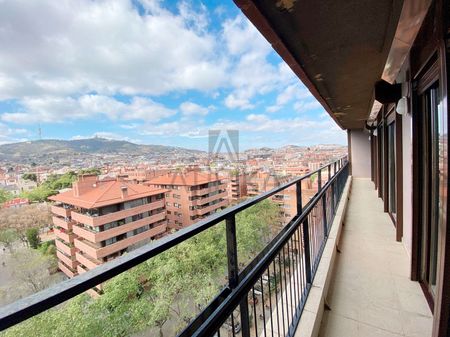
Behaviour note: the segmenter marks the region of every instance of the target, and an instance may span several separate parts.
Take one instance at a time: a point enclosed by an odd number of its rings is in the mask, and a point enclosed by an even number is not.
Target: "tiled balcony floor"
[[[370,180],[354,178],[345,222],[339,246],[341,253],[337,256],[334,274],[327,299],[332,311],[324,311],[319,337],[364,337],[381,336],[392,337],[396,336],[421,337],[431,336],[432,316],[424,296],[418,283],[408,279],[410,260],[402,244],[395,241],[395,229],[388,215],[383,212],[383,206]]]

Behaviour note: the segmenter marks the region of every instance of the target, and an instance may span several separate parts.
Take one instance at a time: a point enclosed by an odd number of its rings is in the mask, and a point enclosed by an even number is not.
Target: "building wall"
[[[165,233],[167,226],[165,203],[164,198],[159,199],[153,194],[149,203],[119,211],[96,217],[81,214],[79,209],[72,205],[65,207],[53,205],[51,209],[53,214],[54,230],[57,239],[56,244],[60,269],[69,277],[77,276],[79,263],[84,264],[84,272],[106,261],[104,258],[116,252],[118,256],[122,250],[132,248]],[[118,218],[123,219],[124,224],[110,229],[95,231],[90,230],[86,227],[99,227],[116,219],[118,214]],[[118,236],[126,236],[121,240],[103,247],[101,243],[106,240]],[[141,213],[150,213],[141,219],[125,223],[125,219]],[[139,229],[145,226],[150,227],[146,231],[129,236],[128,233]],[[97,224],[93,223],[95,219],[101,219],[105,219]],[[78,221],[84,218],[88,221]],[[161,197],[165,195],[160,193]]]
[[[412,118],[410,114],[402,115],[402,143],[403,177],[403,243],[410,257],[411,256],[412,248]]]
[[[350,140],[350,148],[351,164],[352,176],[358,178],[371,178],[371,152],[369,136],[369,132],[365,130],[349,130]]]

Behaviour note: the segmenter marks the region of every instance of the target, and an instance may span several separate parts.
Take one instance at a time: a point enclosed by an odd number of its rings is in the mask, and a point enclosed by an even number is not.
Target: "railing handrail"
[[[296,178],[271,190],[237,204],[183,229],[155,241],[149,244],[101,265],[87,272],[52,286],[39,292],[0,308],[0,331],[4,330],[53,307],[102,283],[175,246],[223,221],[240,212],[309,177],[336,163],[341,163],[339,170],[343,169],[347,155],[337,160],[321,167],[317,170]],[[325,186],[321,186],[312,201],[322,196],[331,179]],[[300,219],[314,202],[310,202],[298,217]],[[333,179],[337,176],[338,170],[336,170]]]

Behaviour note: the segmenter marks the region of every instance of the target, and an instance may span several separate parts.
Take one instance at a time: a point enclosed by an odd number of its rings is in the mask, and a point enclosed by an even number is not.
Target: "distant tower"
[[[39,140],[42,140],[42,132],[41,127],[39,122],[38,130],[38,134]]]

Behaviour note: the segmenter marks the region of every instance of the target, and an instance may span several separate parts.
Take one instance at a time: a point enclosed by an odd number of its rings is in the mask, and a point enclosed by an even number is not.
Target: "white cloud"
[[[224,103],[226,107],[231,108],[229,109],[239,108],[243,110],[247,109],[251,109],[254,108],[254,104],[250,104],[250,95],[244,95],[246,94],[242,91],[237,91],[237,92],[229,94],[225,99]]]
[[[29,131],[23,128],[12,128],[7,125],[3,123],[0,123],[0,144],[11,143],[16,142],[25,141],[29,138],[23,138],[30,135]]]
[[[206,116],[210,110],[207,108],[192,102],[188,101],[181,103],[180,108],[181,113],[185,116],[192,116],[197,115]]]
[[[183,2],[179,6],[179,14],[174,14],[162,8],[159,2],[146,1],[147,14],[141,17],[131,2],[126,0],[104,1],[58,1],[46,0],[35,2],[24,0],[2,1],[0,16],[0,45],[9,47],[0,49],[0,99],[18,99],[35,94],[60,95],[94,92],[107,95],[118,93],[130,95],[143,94],[159,95],[177,90],[212,90],[225,83],[226,71],[223,59],[217,52],[217,42],[214,36],[206,32],[207,16],[204,10],[195,11]]]
[[[276,99],[276,104],[268,107],[266,109],[267,112],[275,112],[279,110],[287,104],[293,101],[298,101],[294,105],[294,109],[297,105],[300,107],[309,104],[308,100],[315,99],[306,87],[301,83],[301,82],[297,81],[292,84],[287,86],[284,90],[279,93]]]
[[[208,124],[193,122],[195,121],[176,121],[167,123],[153,124],[145,124],[137,127],[135,131],[142,135],[155,135],[169,137],[179,136],[193,138],[207,137],[208,130],[239,130],[241,137],[248,136],[252,138],[259,136],[264,137],[267,143],[273,138],[275,134],[282,134],[286,140],[285,144],[312,143],[336,143],[345,144],[346,138],[346,134],[329,118],[323,118],[317,121],[298,117],[294,118],[272,118],[263,114],[249,114],[243,121],[237,121],[223,120]]]
[[[296,111],[301,113],[302,112],[311,110],[315,109],[320,108],[322,107],[320,103],[319,102],[314,100],[315,101],[301,101],[297,102],[294,104],[294,108]]]
[[[221,29],[210,29],[209,14],[204,6],[196,2],[180,2],[175,14],[164,8],[161,0],[139,0],[146,13],[140,15],[130,0],[68,1],[43,0],[38,3],[22,0],[0,0],[2,9],[0,13],[0,44],[9,48],[0,48],[0,100],[13,99],[21,109],[0,114],[0,120],[7,123],[47,123],[104,118],[117,122],[122,129],[146,135],[206,137],[209,128],[234,128],[250,134],[282,133],[303,139],[312,132],[315,137],[324,133],[319,129],[325,127],[333,138],[339,132],[330,127],[330,118],[314,121],[297,118],[272,118],[267,115],[253,112],[240,121],[221,120],[207,124],[199,118],[208,114],[214,107],[192,102],[188,95],[193,90],[220,101],[229,109],[254,109],[261,104],[260,95],[278,94],[272,106],[266,107],[266,112],[275,112],[290,104],[299,112],[316,108],[320,106],[283,61],[274,61],[272,47],[248,20],[241,14],[224,22]],[[158,102],[157,95],[166,95],[163,99],[170,99],[170,94],[183,101],[178,108],[180,113]],[[124,137],[120,135],[102,132],[103,137]],[[177,120],[165,121],[170,116],[176,116]],[[126,97],[122,101],[114,97]]]
[[[148,120],[156,122],[162,119],[176,114],[176,111],[167,107],[148,98],[134,97],[129,104],[107,96],[97,95],[84,95],[76,99],[71,97],[64,98],[51,96],[33,97],[27,97],[20,102],[25,112],[11,112],[2,114],[1,119],[6,122],[20,123],[25,124],[39,122],[66,122],[72,120],[94,118],[98,116],[106,117],[112,120]]]

